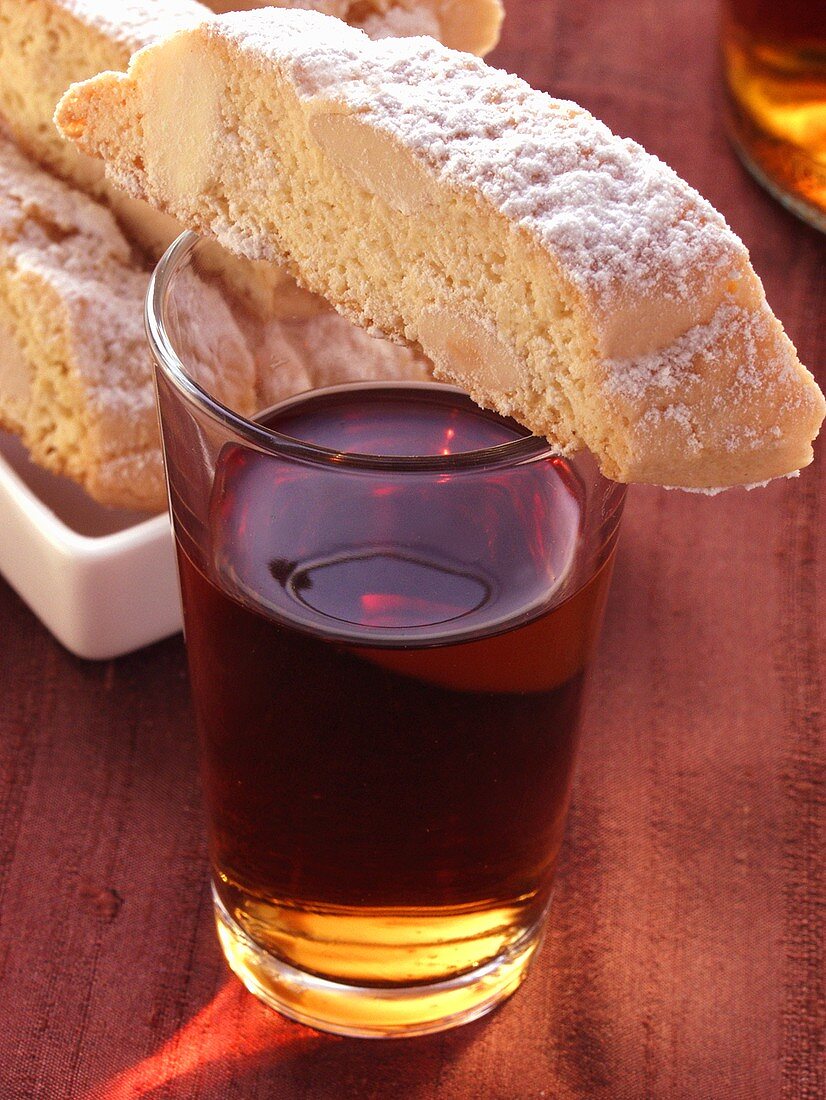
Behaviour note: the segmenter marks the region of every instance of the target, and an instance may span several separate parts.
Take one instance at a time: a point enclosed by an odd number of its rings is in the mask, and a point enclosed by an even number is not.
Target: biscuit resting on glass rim
[[[609,478],[701,489],[756,483],[796,471],[812,460],[811,443],[824,416],[824,399],[768,305],[744,246],[714,209],[669,168],[632,141],[620,139],[580,107],[536,91],[520,80],[425,38],[371,41],[365,34],[319,13],[266,9],[213,19],[139,52],[125,74],[106,73],[69,89],[55,119],[64,135],[103,160],[113,181],[244,256],[284,264],[308,287],[365,328],[421,348],[434,361],[437,377],[460,384],[479,403],[512,416],[568,454],[586,445]]]

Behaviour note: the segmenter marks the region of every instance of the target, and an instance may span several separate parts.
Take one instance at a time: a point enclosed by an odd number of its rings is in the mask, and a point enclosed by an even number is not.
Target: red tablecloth
[[[227,973],[214,936],[182,641],[175,639],[120,661],[89,665],[66,655],[5,585],[0,585],[2,707],[0,711],[0,1096],[5,1100],[90,1097],[219,1100],[421,1098],[425,1100],[595,1100],[821,1100],[826,1094],[824,1059],[824,750],[819,738],[824,707],[824,455],[799,480],[709,500],[655,490],[632,491],[606,627],[586,714],[586,734],[549,936],[528,985],[492,1017],[454,1033],[403,1043],[372,1043],[325,1037],[284,1021],[260,1005]],[[505,36],[493,60],[557,95],[573,98],[662,157],[720,208],[748,244],[771,301],[809,366],[823,368],[825,240],[782,211],[744,174],[723,137],[716,53],[716,5],[710,0],[510,0]]]

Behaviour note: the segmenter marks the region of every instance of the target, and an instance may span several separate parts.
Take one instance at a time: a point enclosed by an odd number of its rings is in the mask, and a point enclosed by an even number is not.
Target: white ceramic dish
[[[120,656],[180,631],[181,613],[171,530],[167,514],[147,518],[141,514],[115,511],[96,505],[75,484],[39,469],[31,463],[16,438],[0,432],[0,572],[59,641],[77,656],[97,660]]]

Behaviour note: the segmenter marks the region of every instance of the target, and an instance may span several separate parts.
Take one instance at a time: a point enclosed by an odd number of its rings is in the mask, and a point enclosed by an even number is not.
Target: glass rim
[[[221,426],[258,448],[304,460],[342,468],[424,472],[452,472],[513,465],[540,459],[562,457],[545,438],[530,434],[495,446],[443,455],[419,455],[401,456],[337,451],[274,431],[261,423],[235,412],[212,395],[190,376],[176,350],[167,325],[167,305],[171,291],[171,282],[190,258],[196,247],[207,239],[192,231],[184,231],[167,249],[152,272],[145,301],[145,330],[156,366],[184,399]],[[305,391],[287,398],[284,405],[305,395],[359,388],[374,389],[377,383],[367,381]],[[378,382],[382,387],[433,389],[433,383],[408,381]],[[468,396],[461,388],[437,383],[447,390]],[[617,489],[625,487],[615,482]]]

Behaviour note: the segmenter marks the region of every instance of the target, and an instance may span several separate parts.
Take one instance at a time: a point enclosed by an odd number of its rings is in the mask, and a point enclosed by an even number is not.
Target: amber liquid
[[[577,476],[564,460],[545,458],[516,473],[417,475],[383,472],[349,478],[231,445],[220,456],[212,502],[210,554],[200,562],[180,531],[179,557],[192,685],[201,735],[212,855],[220,904],[256,945],[294,967],[336,981],[377,987],[440,981],[475,969],[534,932],[549,900],[571,784],[583,674],[596,638],[610,575],[611,545],[583,586],[569,580],[580,533],[582,498]],[[269,420],[278,431],[336,449],[373,453],[424,454],[477,449],[517,438],[524,430],[437,388],[300,401]]]
[[[732,135],[748,166],[792,210],[826,230],[826,4],[803,0],[726,0],[723,22],[723,52],[729,96],[729,113]]]

